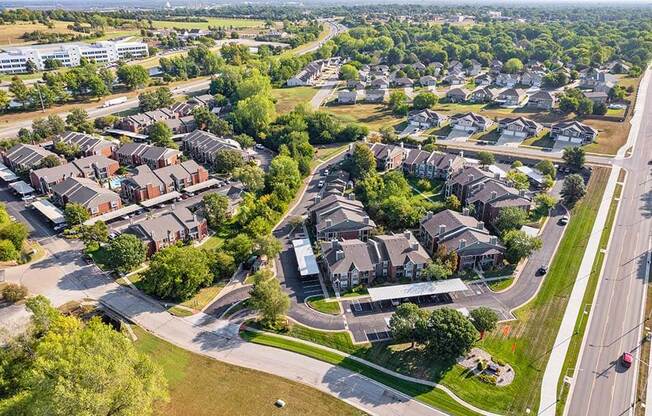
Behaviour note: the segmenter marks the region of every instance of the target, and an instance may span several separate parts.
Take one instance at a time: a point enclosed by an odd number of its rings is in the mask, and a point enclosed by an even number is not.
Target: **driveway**
[[[502,133],[496,143],[496,145],[501,146],[513,147],[517,147],[521,144],[524,139],[523,137],[519,137],[512,134]]]
[[[452,129],[446,138],[447,141],[461,142],[465,142],[475,133],[468,133],[470,132],[464,130]]]

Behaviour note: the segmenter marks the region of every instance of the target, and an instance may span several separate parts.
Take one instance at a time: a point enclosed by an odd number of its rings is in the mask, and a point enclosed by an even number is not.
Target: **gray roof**
[[[58,184],[54,185],[53,190],[54,194],[67,198],[67,202],[78,203],[89,209],[97,206],[103,203],[114,201],[120,202],[120,197],[114,192],[100,186],[95,182],[89,179],[83,178],[77,178],[71,177]]]
[[[491,172],[484,171],[475,166],[466,166],[463,168],[456,172],[451,176],[447,182],[448,185],[458,184],[461,185],[466,185],[467,183],[474,182],[480,179],[484,179],[494,176]],[[473,176],[473,180],[471,181],[470,178],[471,174]]]
[[[327,242],[322,244],[322,251],[324,259],[328,263],[330,270],[334,273],[347,273],[355,268],[359,271],[369,271],[371,272],[375,270],[375,265],[378,261],[378,254],[373,245],[361,241],[357,239],[346,240],[334,242]],[[337,257],[337,251],[341,251],[344,255],[338,261]]]
[[[68,131],[55,138],[53,142],[62,142],[71,145],[79,146],[80,151],[86,153],[90,151],[97,152],[105,148],[110,148],[114,147],[114,143],[110,141],[84,133],[74,132]]]
[[[440,226],[445,226],[445,235],[453,233],[465,228],[476,228],[478,224],[478,220],[473,217],[454,211],[446,209],[435,214],[428,218],[428,215],[421,220],[421,225],[427,233],[433,236],[439,235]]]
[[[141,165],[136,167],[136,174],[129,177],[124,180],[124,185],[129,185],[133,186],[137,188],[141,188],[145,187],[150,184],[161,187],[164,183],[154,173],[150,167],[146,165]]]
[[[221,149],[225,148],[237,150],[241,150],[241,146],[233,140],[224,137],[220,137],[208,132],[200,130],[196,130],[183,138],[183,142],[186,147],[191,149],[195,149],[203,153],[214,153]]]
[[[510,205],[515,206],[530,205],[530,200],[520,195],[518,190],[491,178],[473,190],[473,191],[467,198],[467,203],[471,204],[477,201],[485,203],[492,203],[500,200],[504,201],[508,200],[512,201],[506,205],[505,203],[497,205],[506,206]]]
[[[186,207],[178,207],[173,211],[167,212],[155,218],[148,219],[131,226],[132,231],[143,239],[157,241],[167,238],[168,233],[176,234],[183,231],[185,233],[190,230],[197,228],[200,222]]]
[[[514,124],[529,128],[530,129],[539,129],[543,127],[540,124],[528,118],[520,116],[513,118],[504,118],[499,121],[500,127],[505,127],[509,125],[514,125]]]
[[[373,241],[378,242],[380,256],[382,260],[388,259],[393,266],[403,265],[409,262],[416,264],[426,264],[431,260],[424,248],[418,242],[414,236],[409,231],[404,234],[388,235],[381,235],[373,237]]]
[[[438,152],[429,152],[422,150],[411,150],[404,162],[405,165],[412,165],[425,163],[434,166],[438,169],[446,169],[450,166],[453,167],[460,166],[464,163],[464,159],[457,155]]]
[[[6,152],[5,156],[12,164],[31,168],[37,166],[42,160],[48,156],[56,156],[55,154],[39,146],[27,144],[17,144],[11,148]]]

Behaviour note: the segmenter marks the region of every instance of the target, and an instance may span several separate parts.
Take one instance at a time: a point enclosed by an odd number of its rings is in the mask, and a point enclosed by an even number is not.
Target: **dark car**
[[[548,268],[548,266],[544,265],[541,265],[537,271],[537,274],[541,276],[547,274]]]

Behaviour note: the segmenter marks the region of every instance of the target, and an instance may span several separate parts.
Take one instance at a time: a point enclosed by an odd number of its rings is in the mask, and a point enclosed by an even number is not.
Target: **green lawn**
[[[288,416],[299,416],[310,415],[321,416],[344,415],[362,415],[362,412],[339,400],[306,385],[268,374],[235,366],[184,350],[155,337],[138,327],[133,327],[138,339],[135,344],[138,350],[148,355],[162,367],[169,386],[170,402],[157,404],[154,414],[162,416],[203,416],[226,415],[257,416],[262,414]],[[275,407],[274,402],[280,398],[287,402],[287,406],[282,409]]]
[[[405,117],[397,117],[388,109],[386,105],[380,104],[373,104],[362,103],[353,105],[328,105],[321,108],[324,110],[333,114],[339,119],[344,122],[356,122],[364,124],[374,131],[386,126],[395,127],[405,121]]]
[[[286,113],[292,111],[297,105],[309,103],[316,93],[318,89],[308,86],[301,86],[297,87],[273,88],[272,95],[276,100],[276,111],[280,114]]]
[[[552,148],[555,142],[550,136],[549,132],[547,130],[543,130],[539,135],[528,138],[524,140],[521,144],[521,146],[531,146],[545,148]]]
[[[492,291],[497,292],[505,289],[511,285],[514,280],[513,276],[505,279],[492,281],[488,283],[487,284],[487,285]]]
[[[349,369],[384,384],[416,399],[452,415],[475,415],[477,414],[460,405],[439,389],[406,381],[387,374],[351,359],[322,349],[291,340],[284,339],[265,334],[244,331],[240,334],[246,340],[260,344],[287,350]]]
[[[309,306],[318,311],[326,314],[335,315],[339,315],[341,312],[339,302],[335,301],[326,301],[321,295],[309,299],[307,302]]]
[[[591,307],[597,288],[599,277],[606,255],[601,250],[606,249],[612,230],[616,215],[618,203],[616,199],[621,196],[623,186],[618,184],[615,189],[610,205],[606,223],[602,232],[597,254],[592,267],[587,288],[582,301],[583,306],[578,315],[575,326],[576,330],[570,342],[558,384],[558,389],[562,388],[563,380],[564,376],[572,374],[567,374],[568,370],[575,367],[578,358],[579,352],[588,321],[587,316],[584,316],[584,312],[590,313]],[[565,405],[569,389],[565,388],[562,392],[557,403],[557,413],[561,414]]]
[[[153,26],[158,29],[162,28],[207,29],[209,26],[214,27],[224,27],[228,29],[260,28],[262,28],[264,24],[263,20],[233,18],[216,18],[208,17],[206,22],[193,22],[171,21],[153,21]]]
[[[90,256],[100,269],[104,271],[109,270],[108,262],[109,258],[106,246],[99,246],[96,250],[90,251],[87,250],[87,254]]]
[[[440,180],[419,178],[412,176],[406,176],[406,178],[413,190],[413,194],[417,197],[423,199],[427,199],[433,202],[442,202],[444,198],[443,197],[442,189],[444,185],[444,181]],[[429,183],[429,187],[424,187],[421,183],[422,181]]]
[[[536,411],[542,375],[582,259],[604,190],[609,173],[608,169],[596,168],[589,183],[587,195],[572,211],[571,219],[539,293],[535,299],[515,312],[518,320],[504,324],[478,342],[478,346],[497,358],[512,365],[516,374],[514,382],[509,386],[498,388],[468,377],[460,366],[438,360],[409,345],[374,344],[370,347],[353,345],[347,332],[320,332],[293,324],[286,335],[308,340],[358,356],[405,374],[442,383],[463,399],[485,410],[508,415],[524,414],[526,407]]]

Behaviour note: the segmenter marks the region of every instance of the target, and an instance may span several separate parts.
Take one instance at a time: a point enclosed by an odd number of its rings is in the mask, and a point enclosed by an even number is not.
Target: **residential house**
[[[457,88],[451,88],[446,94],[447,99],[452,103],[459,103],[467,101],[470,97],[470,93],[467,89],[463,88],[455,87]]]
[[[116,143],[84,133],[82,133],[68,131],[54,138],[54,144],[61,142],[78,148],[80,153],[84,156],[101,155],[107,157],[111,157],[116,147]]]
[[[414,83],[410,78],[404,77],[400,77],[402,78],[396,78],[394,81],[394,85],[398,87],[413,87]]]
[[[413,64],[412,67],[418,71],[425,71],[426,67],[423,63],[419,62],[417,62]]]
[[[122,208],[122,202],[120,196],[111,190],[102,187],[91,179],[74,177],[69,177],[52,187],[52,195],[54,202],[64,207],[69,203],[74,203],[82,205],[88,211],[91,216],[101,215]]]
[[[514,88],[520,81],[520,76],[517,74],[499,73],[496,78],[496,84],[501,87]]]
[[[616,76],[605,70],[601,70],[593,68],[589,68],[580,72],[579,88],[586,89],[591,89],[595,91],[599,91],[608,92],[615,85],[617,80]]]
[[[122,165],[136,166],[145,164],[154,169],[161,167],[179,163],[181,153],[179,150],[139,143],[126,143],[116,150],[115,157]]]
[[[313,85],[314,81],[320,76],[322,71],[324,67],[324,63],[321,59],[310,63],[301,71],[297,74],[289,79],[288,79],[286,83],[288,87],[301,86]]]
[[[196,130],[183,138],[183,149],[190,154],[192,158],[200,162],[214,164],[216,160],[216,156],[219,151],[224,149],[235,150],[241,152],[245,155],[240,145],[235,140],[217,136],[208,132],[200,130]]]
[[[449,73],[458,72],[458,73],[463,71],[463,65],[460,61],[456,60],[451,60],[448,65],[448,71]]]
[[[437,82],[437,80],[434,76],[426,75],[419,78],[419,83],[420,85],[425,87],[430,86],[436,86]]]
[[[8,150],[2,153],[2,157],[5,165],[15,172],[25,172],[34,168],[38,168],[43,160],[47,157],[53,156],[60,160],[59,156],[37,145],[24,144],[20,143],[15,145]]]
[[[480,183],[484,183],[491,178],[494,178],[494,174],[490,172],[471,165],[466,165],[461,169],[454,171],[449,177],[444,186],[444,192],[447,197],[453,195],[457,196],[457,197],[462,204],[465,204],[466,199]]]
[[[598,91],[587,91],[583,92],[584,96],[595,104],[605,104],[608,100],[608,95],[606,92]]]
[[[471,92],[469,96],[469,101],[475,103],[487,103],[495,101],[499,94],[499,90],[488,86],[480,86]]]
[[[170,128],[173,134],[184,134],[189,133],[197,129],[197,125],[195,121],[194,116],[191,115],[187,116],[169,119],[162,121],[166,126]]]
[[[316,233],[316,238],[321,240],[344,239],[359,239],[365,241],[376,227],[375,222],[371,220],[362,203],[354,199],[354,194],[350,193],[348,198],[340,195],[330,195],[322,199],[319,195],[315,197],[315,202],[309,209],[309,214]]]
[[[595,140],[598,134],[597,130],[585,124],[575,121],[564,121],[552,125],[551,132],[551,137],[556,140],[562,142],[567,142],[577,144],[589,143]]]
[[[476,85],[481,86],[487,86],[492,84],[493,82],[493,78],[489,73],[485,73],[479,75],[475,77],[474,81]]]
[[[499,93],[494,102],[500,103],[504,107],[518,107],[522,106],[527,98],[527,94],[524,89],[516,88],[507,88]]]
[[[382,90],[386,90],[390,87],[388,79],[385,77],[379,77],[374,79],[369,82],[369,86],[371,89]]]
[[[482,68],[480,62],[474,59],[470,59],[471,64],[469,67],[465,68],[465,71],[468,76],[477,76],[480,72]]]
[[[137,236],[147,245],[147,255],[150,256],[163,248],[182,242],[200,241],[208,235],[208,228],[206,220],[197,216],[188,209],[184,207],[179,207],[157,217],[144,220],[129,227],[128,232]]]
[[[494,178],[492,178],[480,183],[471,190],[464,202],[467,206],[474,206],[474,216],[488,224],[494,226],[497,217],[501,210],[507,207],[515,207],[521,209],[526,212],[529,212],[532,204],[531,199],[527,197],[525,191],[519,191]]]
[[[489,67],[492,74],[499,74],[501,71],[503,67],[503,62],[497,59],[493,59],[490,63]]]
[[[373,89],[365,91],[365,97],[364,101],[368,103],[380,103],[385,102],[388,98],[389,94],[387,89]]]
[[[373,153],[377,164],[377,168],[379,171],[392,170],[398,168],[406,157],[408,153],[401,142],[401,145],[392,145],[380,143],[373,143],[370,147],[370,149]]]
[[[177,114],[172,109],[166,108],[159,109],[125,117],[117,123],[118,128],[135,133],[141,133],[147,130],[149,127],[157,122],[177,117]]]
[[[443,82],[448,84],[451,85],[462,85],[466,83],[466,78],[464,75],[456,73],[452,73],[443,78]]]
[[[520,84],[525,86],[534,87],[540,87],[543,82],[544,73],[539,71],[524,71],[521,76]]]
[[[523,139],[534,136],[540,133],[543,128],[542,125],[530,119],[523,117],[516,117],[514,118],[504,118],[500,120],[499,119],[498,130],[501,134],[509,135]]]
[[[403,169],[406,174],[422,178],[437,179],[447,179],[456,171],[463,168],[465,161],[463,157],[451,154],[438,152],[429,152],[419,149],[410,151],[403,163]]]
[[[494,123],[493,121],[488,118],[472,112],[462,113],[452,116],[450,123],[455,130],[462,130],[472,134],[479,132],[487,131]]]
[[[528,108],[532,108],[548,110],[552,110],[556,102],[556,97],[548,91],[539,90],[530,96],[526,105]]]
[[[434,76],[438,76],[442,73],[443,67],[444,67],[442,63],[438,62],[432,62],[428,64],[429,69],[430,68],[434,68],[433,69]]]
[[[434,111],[429,109],[425,109],[421,110],[414,110],[408,113],[408,121],[410,124],[418,126],[426,129],[436,127],[440,127],[448,121],[448,116]]]
[[[358,94],[357,90],[352,90],[352,91],[344,89],[345,90],[339,90],[337,96],[337,102],[340,104],[354,104],[357,102]]]
[[[405,278],[412,280],[418,279],[424,268],[430,263],[431,259],[415,237],[409,231],[402,234],[377,236],[365,242],[357,239],[339,241],[335,240],[323,242],[321,246],[323,262],[326,269],[326,273],[334,287],[338,290],[342,290],[358,285],[372,285],[376,279],[383,281],[395,281]]]
[[[348,80],[347,81],[347,89],[352,90],[363,90],[366,88],[366,84],[363,82],[358,80],[350,79]]]
[[[489,233],[482,222],[470,216],[450,210],[445,210],[434,215],[431,211],[420,221],[419,234],[419,240],[428,254],[433,255],[442,250],[448,253],[455,252],[458,257],[458,270],[473,268],[486,268],[500,265],[504,259],[505,248],[499,242],[497,237]]]
[[[139,203],[173,191],[183,191],[186,187],[200,183],[209,179],[208,171],[191,159],[178,164],[171,165],[152,170],[149,166],[143,165],[136,167],[136,174],[129,177],[124,180],[121,185],[123,196],[127,199]]]

